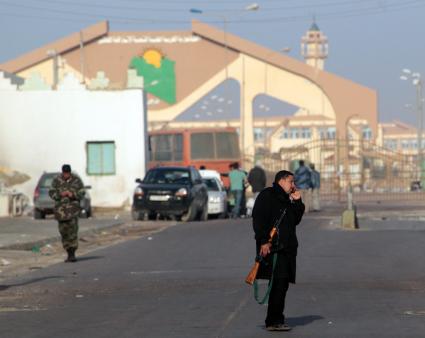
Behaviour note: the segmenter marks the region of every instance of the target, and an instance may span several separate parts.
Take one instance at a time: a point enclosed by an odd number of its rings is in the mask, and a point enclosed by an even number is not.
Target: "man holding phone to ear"
[[[284,310],[285,304],[285,297],[290,283],[295,283],[296,271],[296,259],[298,244],[296,233],[296,227],[301,221],[305,208],[301,198],[301,193],[296,187],[294,181],[294,173],[284,170],[276,173],[273,185],[263,190],[256,199],[252,214],[256,243],[256,252],[264,258],[258,271],[257,279],[273,279],[271,290],[269,295],[267,315],[265,322],[267,331],[288,331],[292,328],[285,324]],[[278,233],[273,242],[269,243],[269,234],[275,222],[283,212],[285,212],[285,216],[278,228]],[[273,272],[272,254],[277,253],[277,258],[275,267]]]

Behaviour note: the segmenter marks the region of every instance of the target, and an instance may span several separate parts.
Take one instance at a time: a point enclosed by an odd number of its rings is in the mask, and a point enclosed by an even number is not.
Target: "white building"
[[[72,76],[66,77],[56,90],[52,90],[41,78],[35,75],[27,79],[20,89],[0,72],[0,167],[11,168],[30,176],[30,180],[18,186],[12,187],[32,198],[34,189],[42,173],[60,171],[61,165],[68,162],[80,176],[86,185],[91,185],[92,205],[96,207],[129,207],[136,177],[144,177],[147,158],[147,148],[146,113],[142,89],[132,89],[112,91],[98,90],[88,90]]]

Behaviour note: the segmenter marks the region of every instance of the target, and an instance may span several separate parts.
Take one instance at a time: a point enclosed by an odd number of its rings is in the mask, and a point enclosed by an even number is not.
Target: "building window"
[[[301,131],[301,137],[304,139],[310,139],[311,137],[311,129],[309,128],[302,128]]]
[[[115,175],[115,142],[111,141],[107,141],[103,142],[86,142],[87,154],[87,175]]]
[[[285,128],[282,133],[280,137],[282,139],[310,139],[311,137],[311,128]]]
[[[362,133],[363,139],[367,140],[371,140],[372,138],[372,131],[369,127],[365,127],[364,129],[363,127]]]
[[[396,139],[386,139],[388,140],[384,140],[384,147],[391,150],[397,150],[398,142]]]
[[[264,139],[265,137],[263,128],[254,128],[254,141],[258,142],[259,141],[264,141]]]
[[[330,127],[326,128],[320,128],[319,131],[320,139],[324,140],[325,139],[335,139],[336,137],[336,128],[334,127]]]
[[[402,139],[401,142],[401,147],[403,150],[416,149],[417,149],[417,140],[407,139]]]

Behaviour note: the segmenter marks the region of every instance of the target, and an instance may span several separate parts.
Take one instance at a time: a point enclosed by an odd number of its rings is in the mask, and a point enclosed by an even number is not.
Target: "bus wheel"
[[[189,206],[189,207],[188,211],[181,216],[181,221],[186,222],[190,222],[194,220],[196,215],[196,209],[193,203]]]

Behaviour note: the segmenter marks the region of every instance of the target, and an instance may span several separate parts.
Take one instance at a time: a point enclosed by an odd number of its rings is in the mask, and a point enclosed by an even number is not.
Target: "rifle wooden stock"
[[[257,260],[247,276],[245,280],[245,282],[251,285],[253,285],[254,282],[256,278],[260,264],[259,260],[258,262]]]
[[[260,265],[260,259],[257,258],[253,267],[252,267],[245,280],[245,282],[251,285],[253,285],[254,282],[256,278]],[[274,235],[275,236],[277,232],[277,231],[276,227],[273,227],[271,231],[270,231],[268,243],[272,243]]]

